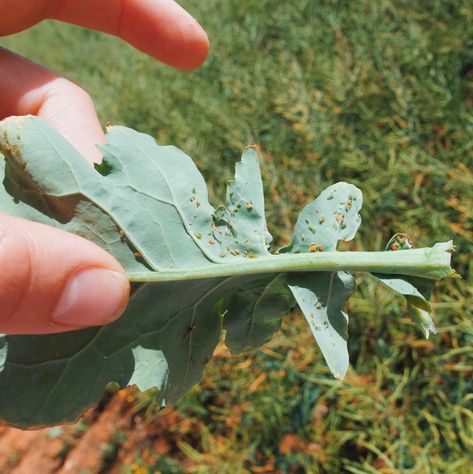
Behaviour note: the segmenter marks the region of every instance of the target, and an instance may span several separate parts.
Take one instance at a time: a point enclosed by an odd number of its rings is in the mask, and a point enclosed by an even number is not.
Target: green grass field
[[[379,250],[394,232],[408,232],[418,247],[453,238],[458,250],[453,264],[464,279],[442,282],[432,300],[439,332],[426,342],[411,322],[403,301],[363,277],[349,307],[351,367],[346,381],[333,380],[302,317],[296,312],[287,318],[282,331],[259,352],[233,357],[220,346],[202,381],[178,406],[179,422],[169,434],[189,462],[185,472],[234,474],[250,472],[311,473],[470,473],[473,460],[473,4],[457,0],[401,1],[271,0],[180,1],[197,17],[209,34],[212,49],[206,64],[195,72],[179,72],[159,64],[116,39],[71,26],[47,22],[17,36],[0,39],[0,44],[39,62],[80,83],[94,97],[101,121],[126,125],[154,135],[161,144],[174,143],[192,156],[208,181],[214,204],[222,201],[226,180],[232,176],[234,164],[247,143],[259,144],[269,225],[277,244],[288,241],[299,210],[325,187],[338,180],[350,181],[364,192],[363,222],[356,240],[344,248]],[[183,472],[182,462],[163,457],[156,466],[148,466],[139,452],[135,462],[144,472]]]

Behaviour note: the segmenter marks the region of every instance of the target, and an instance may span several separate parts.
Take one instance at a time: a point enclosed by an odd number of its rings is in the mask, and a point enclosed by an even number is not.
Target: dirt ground
[[[134,466],[137,454],[148,458],[166,455],[176,458],[182,458],[182,454],[172,441],[168,428],[174,424],[178,416],[175,411],[166,408],[159,416],[150,422],[146,422],[142,413],[136,413],[133,404],[133,399],[125,390],[105,399],[95,408],[87,413],[84,418],[75,424],[29,431],[25,431],[8,427],[0,427],[0,474],[29,474],[33,473],[44,474],[98,474],[104,473],[119,474],[135,472]],[[153,465],[153,459],[146,459],[146,465]],[[186,459],[179,459],[184,465]]]

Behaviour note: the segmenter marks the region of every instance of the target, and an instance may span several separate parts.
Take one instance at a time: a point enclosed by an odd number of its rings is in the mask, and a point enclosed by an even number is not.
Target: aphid
[[[313,244],[310,244],[308,249],[310,253],[311,252],[316,252],[318,247],[317,244],[311,243]]]
[[[249,210],[253,209],[253,205],[252,201],[250,201],[246,204],[246,208]]]
[[[214,245],[217,243],[214,239],[209,239],[208,242],[209,244]]]
[[[138,251],[136,251],[135,253],[134,251],[134,256],[137,258],[142,258],[142,254]]]
[[[226,256],[226,253],[222,251],[222,253],[221,251],[219,255],[222,259],[223,258]]]
[[[197,200],[195,196],[193,196],[188,200],[197,207],[200,207],[201,205],[201,203]]]
[[[200,232],[194,232],[194,236],[198,239],[201,239],[202,235]]]
[[[320,216],[319,221],[320,224],[324,223],[325,219],[325,218],[324,216]]]
[[[340,214],[337,213],[335,216],[336,221],[340,223],[341,222],[344,220],[344,217]]]
[[[320,302],[317,302],[316,305],[316,309],[320,310],[322,306]]]

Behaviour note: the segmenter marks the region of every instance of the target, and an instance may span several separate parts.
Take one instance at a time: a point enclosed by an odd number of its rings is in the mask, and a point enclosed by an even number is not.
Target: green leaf
[[[130,271],[143,271],[148,267],[154,270],[197,266],[220,261],[268,254],[267,247],[270,237],[266,228],[262,183],[255,149],[249,148],[237,166],[235,180],[230,183],[227,195],[228,207],[219,218],[214,216],[214,209],[209,203],[205,182],[190,158],[176,147],[160,146],[149,136],[124,127],[111,127],[107,135],[107,144],[100,147],[104,154],[104,160],[97,172],[86,163],[74,148],[45,122],[35,117],[8,118],[0,129],[9,148],[5,186],[10,194],[58,221],[67,230],[78,234],[106,248]],[[46,165],[50,173],[43,172]]]
[[[288,283],[291,290],[308,323],[316,341],[332,373],[338,378],[343,378],[348,368],[349,360],[347,343],[348,335],[348,315],[342,310],[356,284],[352,276],[345,272],[321,272],[319,273],[307,273],[291,274]],[[340,240],[351,240],[355,235],[361,222],[359,211],[362,205],[362,195],[360,190],[351,184],[339,182],[326,189],[311,203],[304,208],[296,223],[293,240],[290,245],[280,250],[284,253],[305,253],[335,251]]]
[[[393,277],[389,275],[377,273],[371,274],[379,281],[395,292],[403,296],[407,302],[409,311],[413,320],[419,327],[427,339],[431,333],[438,333],[430,314],[431,306],[428,299],[434,286],[434,281],[426,279],[411,277]]]
[[[330,273],[291,274],[288,284],[309,325],[319,347],[330,369],[336,378],[344,378],[348,367],[349,361],[347,345],[348,333],[348,315],[342,310],[355,287],[355,282],[352,276],[345,272],[334,272]]]
[[[63,423],[75,420],[91,405],[97,403],[109,382],[113,381],[124,387],[131,383],[138,383],[139,387],[163,386],[163,368],[161,354],[165,357],[169,372],[169,384],[163,394],[168,402],[174,402],[199,380],[204,366],[211,357],[220,333],[220,320],[213,308],[226,290],[227,280],[200,280],[196,282],[173,282],[144,285],[134,294],[124,315],[116,321],[106,326],[59,334],[35,336],[7,336],[8,352],[0,380],[0,418],[17,427],[29,427]],[[153,354],[151,365],[142,363],[142,351],[135,352],[138,347],[145,348],[147,357]]]
[[[371,273],[376,279],[395,292],[403,296],[406,300],[409,312],[413,320],[423,333],[426,338],[429,338],[430,333],[436,334],[437,330],[431,316],[431,307],[429,300],[435,284],[435,281],[431,279],[411,276],[395,276],[387,274],[377,273]],[[401,253],[395,253],[402,258],[404,252],[410,252],[414,247],[407,234],[398,233],[391,238],[386,247],[387,252],[397,251]],[[451,241],[440,245],[445,251],[450,251],[454,249]]]
[[[100,147],[107,165],[111,169],[105,177],[98,176],[107,183],[102,192],[94,192],[91,196],[92,200],[101,204],[101,207],[108,210],[128,240],[152,269],[185,267],[191,265],[200,265],[219,260],[219,253],[213,243],[212,215],[214,210],[208,201],[207,189],[204,181],[191,159],[183,152],[172,146],[160,146],[149,136],[124,127],[111,127],[107,135],[107,144]],[[179,179],[175,178],[179,169]]]
[[[115,220],[113,208],[106,213],[107,206],[113,206],[121,198],[113,199],[113,191],[107,187],[103,177],[90,166],[77,151],[46,122],[36,117],[12,117],[0,123],[0,134],[6,158],[4,176],[4,187],[14,199],[6,199],[1,202],[2,210],[18,216],[48,223],[91,240],[111,253],[130,271],[143,271],[147,268],[135,258],[135,250],[120,234],[121,229]],[[124,199],[119,212],[133,212]],[[49,219],[37,219],[38,211]]]
[[[286,283],[286,274],[279,274],[268,279],[267,275],[247,279],[237,292],[233,294],[228,304],[228,309],[224,319],[224,327],[227,331],[225,341],[226,345],[235,353],[257,348],[269,339],[280,327],[282,317],[287,314],[290,308],[295,304]]]
[[[345,241],[353,239],[361,222],[359,211],[362,205],[362,195],[359,189],[353,185],[343,182],[339,182],[327,188],[311,203],[304,208],[297,221],[292,242],[287,246],[282,248],[278,252],[289,252],[293,253],[327,251],[336,250],[338,241]]]
[[[133,374],[128,382],[129,385],[136,385],[140,391],[146,391],[153,388],[157,388],[163,392],[163,401],[168,382],[169,370],[167,362],[163,352],[159,350],[147,349],[141,346],[138,346],[132,349],[135,364]]]
[[[0,348],[0,418],[20,428],[70,422],[99,400],[106,386],[113,381],[121,388],[133,383],[143,390],[157,387],[159,396],[172,403],[197,382],[218,341],[223,323],[226,331],[226,344],[235,352],[258,347],[280,327],[281,317],[298,302],[332,372],[342,378],[348,368],[346,302],[355,283],[348,271],[366,271],[405,296],[419,321],[430,331],[428,299],[434,280],[455,274],[450,267],[451,242],[404,252],[336,252],[337,242],[353,238],[360,223],[361,191],[348,183],[333,184],[303,210],[297,222],[292,243],[281,250],[282,255],[272,255],[268,249],[271,239],[266,227],[262,181],[255,149],[249,146],[236,166],[235,179],[228,184],[226,207],[211,207],[205,182],[190,158],[175,147],[157,145],[151,137],[120,126],[109,129],[106,145],[101,146],[105,160],[94,170],[75,149],[45,122],[35,117],[13,117],[0,122],[0,146],[6,163],[0,170],[5,188],[0,190],[0,211],[52,225],[85,237],[106,249],[120,261],[135,284],[128,308],[120,319],[102,328],[92,328],[70,333],[36,336],[3,336]]]
[[[249,257],[269,254],[268,247],[272,239],[267,229],[265,215],[263,188],[257,155],[254,147],[248,147],[244,153],[240,162],[235,165],[235,178],[228,183],[226,203],[226,208],[219,208],[217,219],[217,230],[214,235],[216,240],[221,244],[221,249],[225,253],[245,255]]]

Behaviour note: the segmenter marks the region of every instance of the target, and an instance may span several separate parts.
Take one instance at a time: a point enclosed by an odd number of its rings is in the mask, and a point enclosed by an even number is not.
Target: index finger
[[[4,8],[0,22],[0,34],[8,34],[25,28],[44,19],[54,19],[101,31],[121,38],[145,53],[171,66],[182,69],[191,69],[200,65],[205,59],[208,53],[208,39],[205,32],[195,19],[173,0],[27,0],[21,2],[21,8]],[[0,7],[6,1],[0,0]],[[6,0],[7,7],[10,0]]]

